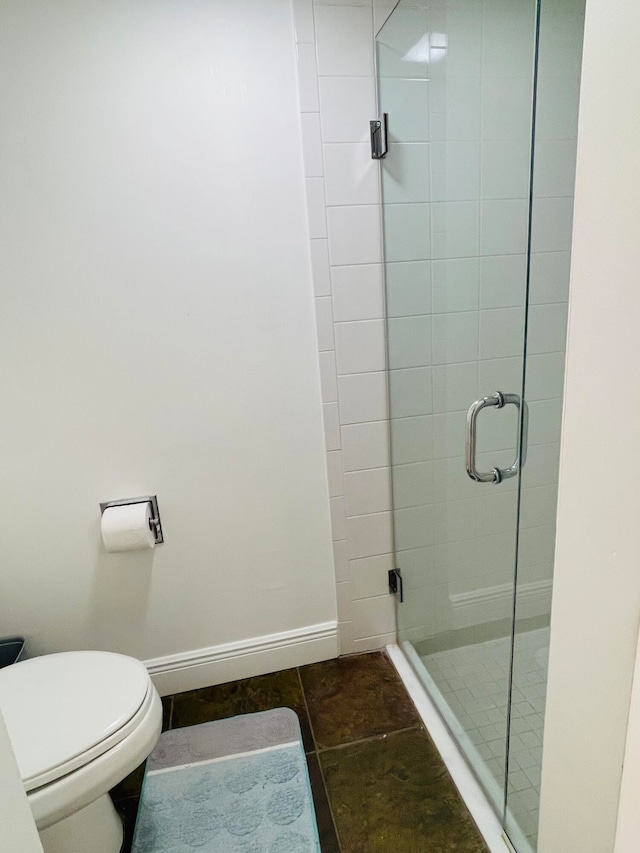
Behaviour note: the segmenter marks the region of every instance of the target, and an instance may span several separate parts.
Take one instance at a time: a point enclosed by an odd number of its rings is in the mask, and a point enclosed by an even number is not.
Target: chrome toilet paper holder
[[[101,515],[109,507],[128,505],[142,503],[150,503],[152,516],[149,520],[149,527],[155,538],[155,544],[163,544],[164,538],[158,505],[157,496],[153,495],[139,497],[120,499],[100,503]]]

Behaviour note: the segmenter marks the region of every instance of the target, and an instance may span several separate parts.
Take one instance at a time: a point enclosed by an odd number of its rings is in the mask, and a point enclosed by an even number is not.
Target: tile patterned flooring
[[[486,847],[390,661],[382,651],[346,657],[164,698],[165,728],[174,728],[282,706],[293,708],[300,718],[323,853],[486,853]],[[129,852],[143,772],[140,767],[111,793],[124,818],[128,838],[123,853]]]
[[[507,705],[510,658],[510,636],[422,656],[422,660],[448,708],[463,728],[499,787],[501,800],[504,785]],[[515,820],[532,848],[536,848],[545,698],[548,660],[549,628],[518,633],[515,652],[510,746],[508,803],[511,820]]]

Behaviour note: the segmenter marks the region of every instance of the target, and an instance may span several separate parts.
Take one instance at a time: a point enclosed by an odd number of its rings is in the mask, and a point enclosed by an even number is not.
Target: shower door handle
[[[526,458],[526,439],[528,428],[528,406],[517,394],[504,394],[498,391],[494,394],[475,401],[468,410],[466,420],[466,471],[469,477],[476,482],[498,484],[504,480],[517,475]],[[521,413],[522,427],[520,431],[516,457],[512,465],[504,469],[495,467],[489,472],[478,471],[476,464],[477,419],[480,412],[487,407],[501,408],[510,404],[516,406]]]

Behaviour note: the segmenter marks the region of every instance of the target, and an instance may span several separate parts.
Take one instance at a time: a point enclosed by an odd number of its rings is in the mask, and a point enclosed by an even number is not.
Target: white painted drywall
[[[333,621],[336,610],[296,83],[293,25],[289,0],[168,1],[7,0],[0,8],[0,240],[0,560],[2,565],[0,633],[25,632],[33,652],[96,646],[149,659]],[[108,555],[101,549],[98,501],[157,493],[167,542],[152,552]]]
[[[638,488],[640,473],[638,426],[640,419],[640,352],[638,330],[640,323],[640,241],[637,234],[640,221],[640,102],[631,95],[640,85],[640,59],[637,49],[640,7],[631,0],[587,0],[580,116],[566,390],[562,446],[548,692],[543,759],[539,853],[609,853],[613,850],[629,705],[640,614],[640,538]]]
[[[0,849],[17,853],[42,853],[42,848],[25,793],[22,781],[11,746],[2,714],[0,712]]]

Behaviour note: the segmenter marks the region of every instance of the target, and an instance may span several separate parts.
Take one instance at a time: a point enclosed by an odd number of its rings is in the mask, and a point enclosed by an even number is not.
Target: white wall
[[[640,103],[629,95],[640,86],[640,62],[637,49],[640,7],[630,0],[587,0],[579,131],[566,390],[563,428],[548,690],[543,758],[539,853],[609,853],[613,848],[640,610],[640,538],[638,520],[640,386],[636,380],[640,372],[638,340],[640,309],[638,223],[640,219]]]
[[[149,659],[334,622],[335,600],[296,86],[293,25],[289,0],[189,0],[185,3],[11,0],[0,9],[0,186],[1,279],[0,374],[1,419],[0,540],[3,603],[0,633],[25,632],[32,652],[87,647],[107,648]],[[167,542],[152,552],[107,556],[100,546],[98,501],[156,492]],[[300,651],[297,660],[336,652],[331,638]]]
[[[2,715],[0,713],[0,849],[8,851],[16,851],[16,853],[43,853],[33,816],[25,794],[24,788]]]

